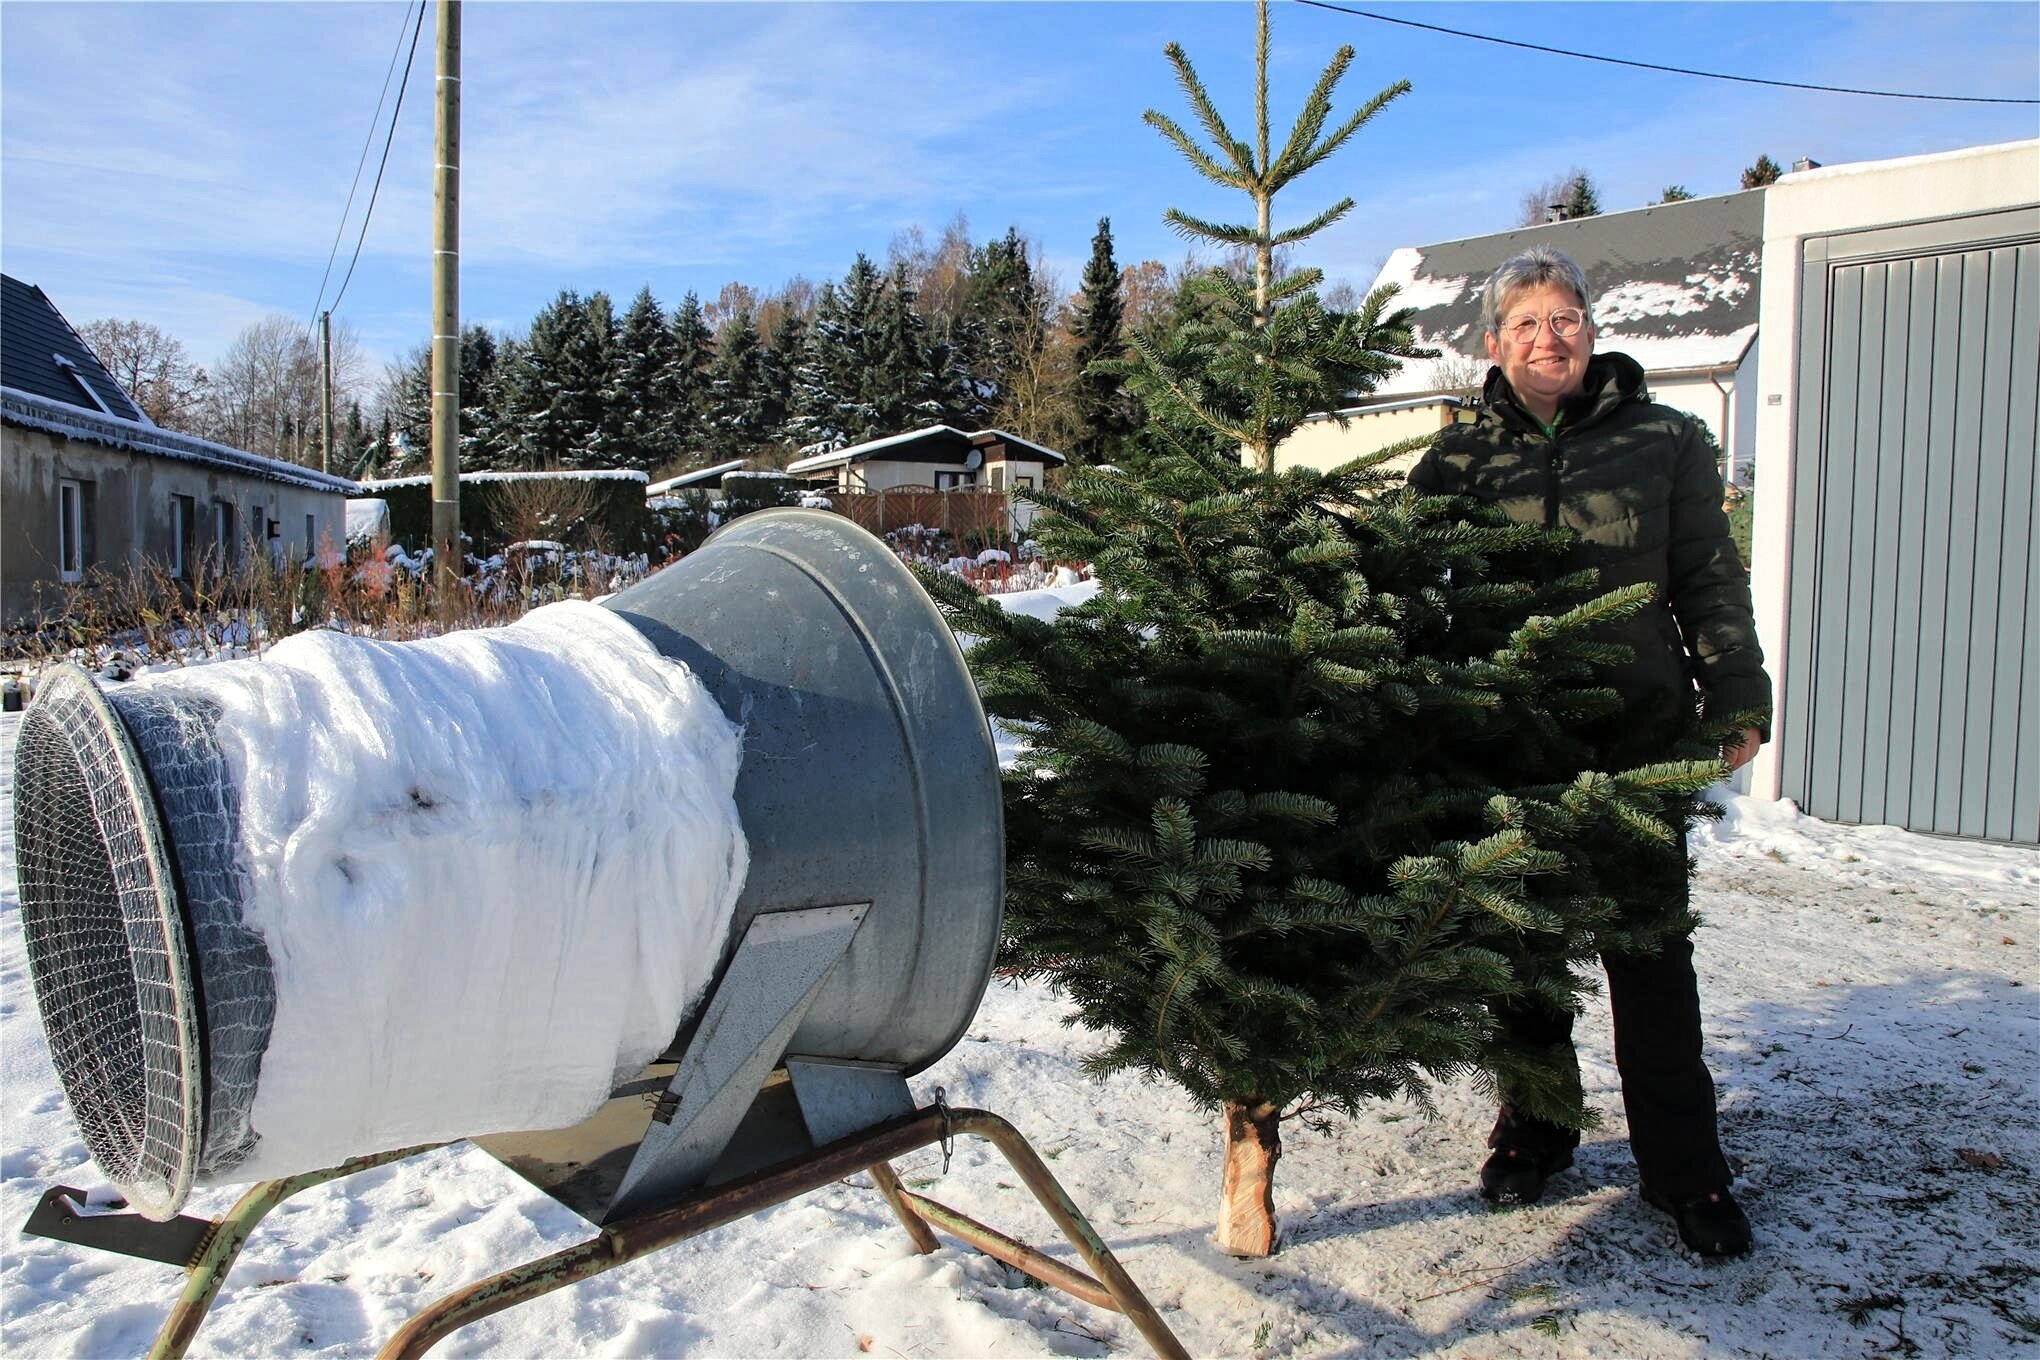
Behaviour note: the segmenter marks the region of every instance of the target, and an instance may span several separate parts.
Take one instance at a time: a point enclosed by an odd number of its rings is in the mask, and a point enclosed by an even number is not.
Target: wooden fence
[[[834,510],[866,529],[881,536],[893,530],[916,524],[946,533],[959,549],[1006,545],[1013,538],[1007,493],[1001,491],[972,488],[941,490],[924,486],[904,486],[860,493],[830,489],[822,491]]]

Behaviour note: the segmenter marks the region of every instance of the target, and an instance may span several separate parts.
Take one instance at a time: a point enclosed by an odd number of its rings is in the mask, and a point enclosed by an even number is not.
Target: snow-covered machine
[[[1126,1312],[1165,1354],[1176,1342],[1008,1124],[982,1112],[917,1109],[905,1083],[959,1040],[989,981],[1001,920],[1003,840],[996,754],[959,648],[924,592],[884,544],[838,516],[790,509],[737,519],[691,556],[604,603],[543,609],[512,628],[398,645],[302,634],[251,660],[105,691],[76,667],[53,674],[22,721],[16,750],[15,829],[23,933],[50,1050],[90,1155],[141,1217],[110,1224],[60,1187],[46,1194],[31,1231],[188,1265],[195,1279],[158,1344],[172,1354],[188,1342],[249,1228],[283,1194],[421,1146],[468,1136],[603,1229],[599,1259],[536,1262],[421,1313],[392,1346],[412,1355],[470,1319],[865,1167],[924,1251],[931,1221],[1082,1296]],[[1069,1270],[899,1186],[886,1161],[959,1131],[995,1141],[1104,1281]],[[177,1215],[193,1185],[258,1181],[226,1226]]]

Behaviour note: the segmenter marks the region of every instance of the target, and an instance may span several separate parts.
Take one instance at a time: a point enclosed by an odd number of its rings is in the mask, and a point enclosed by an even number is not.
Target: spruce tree
[[[673,343],[670,382],[673,395],[667,446],[675,451],[675,456],[690,463],[700,463],[709,443],[708,416],[709,386],[708,371],[714,356],[713,332],[706,322],[698,296],[690,290],[674,312],[671,325]]]
[[[1028,258],[1027,243],[1014,226],[1004,236],[972,251],[956,336],[962,364],[971,381],[962,401],[962,417],[972,423],[984,423],[1008,407],[1022,370],[1035,359],[1047,332],[1042,318],[1047,304]]]
[[[617,343],[617,373],[613,405],[610,412],[611,440],[615,466],[650,472],[672,463],[683,450],[675,439],[673,414],[680,402],[676,361],[679,349],[664,312],[648,285],[641,289],[619,325]]]
[[[724,330],[709,375],[709,408],[708,431],[712,455],[720,461],[749,456],[766,438],[766,407],[769,396],[764,352],[748,309],[739,309]]]
[[[1074,407],[1078,431],[1067,452],[1079,462],[1099,462],[1114,457],[1135,426],[1132,399],[1125,393],[1123,373],[1108,366],[1123,359],[1126,349],[1122,332],[1124,312],[1120,271],[1115,261],[1109,218],[1100,218],[1070,328],[1076,343]]]
[[[591,317],[593,300],[566,289],[536,315],[517,360],[502,382],[505,455],[513,465],[528,469],[590,467],[589,457],[598,437],[609,380],[606,338],[609,313],[606,296],[601,295],[600,319]]]
[[[1276,440],[1300,419],[1297,394],[1389,358],[1334,328],[1284,325],[1286,311],[1320,312],[1305,274],[1270,280],[1275,233],[1263,189],[1320,162],[1399,86],[1320,139],[1350,47],[1330,63],[1279,160],[1266,154],[1267,15],[1263,0],[1257,50],[1259,153],[1233,142],[1179,48],[1168,52],[1221,156],[1192,160],[1235,176],[1262,210],[1244,240],[1260,261],[1253,287],[1207,288],[1206,309],[1251,323],[1174,348],[1152,374],[1151,398],[1219,435],[1225,448],[1165,437],[1141,469],[1075,466],[1033,530],[1050,556],[1091,561],[1102,588],[1049,622],[1008,613],[938,572],[923,575],[958,631],[979,639],[968,656],[989,714],[1028,733],[1028,747],[1005,781],[1008,864],[1005,964],[1055,985],[1107,1045],[1088,1060],[1093,1072],[1135,1071],[1172,1082],[1223,1118],[1226,1153],[1217,1242],[1234,1255],[1264,1255],[1275,1247],[1272,1184],[1283,1119],[1321,1121],[1382,1096],[1424,1101],[1430,1082],[1472,1073],[1488,1084],[1504,1077],[1531,1112],[1579,1126],[1587,1116],[1552,1056],[1498,1044],[1490,1004],[1534,995],[1559,1009],[1575,1006],[1599,948],[1644,947],[1684,920],[1634,897],[1636,882],[1686,872],[1677,834],[1718,763],[1671,763],[1611,774],[1587,770],[1583,730],[1619,706],[1596,669],[1616,659],[1595,626],[1643,606],[1648,585],[1596,595],[1591,574],[1559,572],[1563,534],[1510,523],[1474,502],[1421,496],[1381,469],[1394,447],[1334,469],[1272,472],[1238,458],[1237,412],[1267,411],[1255,429]]]

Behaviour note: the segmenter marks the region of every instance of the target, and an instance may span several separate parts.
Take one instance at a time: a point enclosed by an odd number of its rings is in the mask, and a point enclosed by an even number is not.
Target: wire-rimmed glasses
[[[1525,346],[1534,342],[1541,327],[1547,325],[1556,339],[1568,339],[1578,334],[1586,322],[1586,312],[1579,307],[1556,309],[1543,318],[1530,315],[1519,316],[1503,323],[1500,329],[1502,334],[1514,343]]]

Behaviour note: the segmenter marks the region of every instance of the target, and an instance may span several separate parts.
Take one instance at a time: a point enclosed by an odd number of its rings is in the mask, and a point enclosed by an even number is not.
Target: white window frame
[[[82,580],[85,565],[84,528],[84,483],[81,479],[61,478],[58,483],[58,565],[60,582],[77,582]]]

